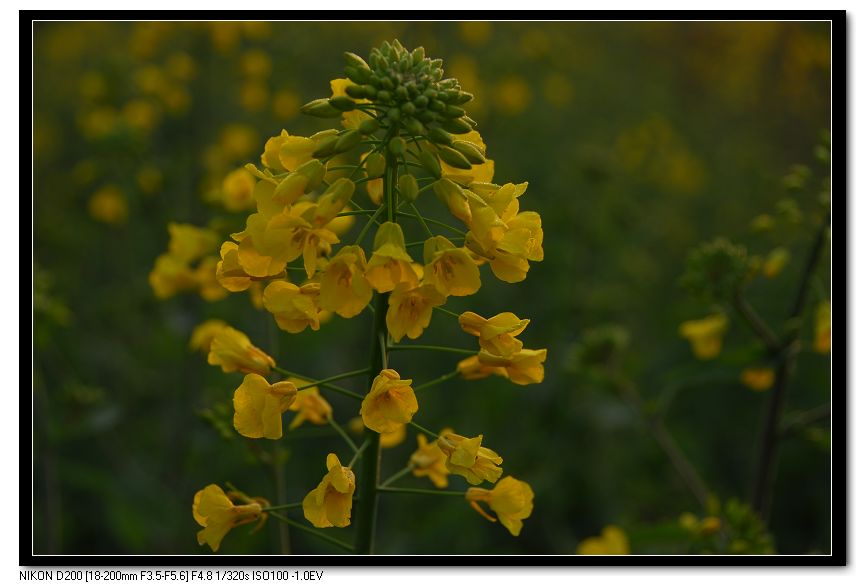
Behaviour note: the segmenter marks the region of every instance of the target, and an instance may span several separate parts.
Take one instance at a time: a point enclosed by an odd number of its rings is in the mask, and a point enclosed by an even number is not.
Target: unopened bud
[[[376,152],[367,156],[364,163],[366,171],[368,177],[374,178],[382,176],[385,172],[386,162],[385,157],[381,154]]]
[[[337,96],[329,99],[328,101],[330,105],[342,112],[348,112],[354,110],[356,106],[355,102],[347,96]]]
[[[420,121],[415,118],[408,118],[403,121],[403,125],[406,130],[415,135],[419,135],[423,133],[424,129],[423,125]]]
[[[349,52],[345,52],[344,55],[347,65],[355,68],[361,70],[369,71],[370,67],[364,59],[357,55],[353,53]]]
[[[438,144],[449,145],[453,142],[453,138],[451,134],[441,128],[435,127],[428,130],[428,136],[431,141]]]
[[[477,146],[470,142],[457,140],[452,143],[451,147],[461,154],[472,164],[481,164],[487,161],[486,160],[483,154],[478,148]]]
[[[442,127],[446,130],[454,134],[465,134],[472,131],[472,126],[465,120],[466,117],[461,118],[446,119],[442,123]]]
[[[447,105],[443,112],[444,116],[448,118],[459,118],[465,115],[465,110],[459,106],[451,105]]]
[[[352,149],[359,145],[362,139],[361,133],[357,130],[352,129],[340,135],[334,147],[334,152],[341,153]]]
[[[341,112],[329,103],[328,99],[321,98],[310,102],[301,107],[300,111],[305,114],[321,118],[335,118],[340,116]]]
[[[417,181],[413,175],[409,174],[403,174],[398,181],[398,187],[400,195],[402,198],[410,202],[414,202],[417,198],[419,189]]]
[[[438,146],[439,157],[447,164],[460,169],[469,170],[471,169],[471,164],[465,156],[458,151],[446,146]]]
[[[431,153],[426,151],[420,152],[419,159],[420,163],[433,177],[437,179],[441,178],[442,171],[438,159]]]
[[[395,155],[400,155],[404,153],[406,148],[406,143],[404,139],[400,137],[393,137],[388,144],[388,148],[391,153]]]
[[[366,90],[366,86],[362,85],[355,85],[354,84],[346,86],[345,90],[346,94],[352,98],[359,99],[363,99],[367,97]]]
[[[333,153],[338,140],[337,136],[333,136],[321,140],[312,154],[313,157],[318,158],[326,157]]]
[[[364,120],[359,124],[357,129],[364,135],[370,135],[377,131],[380,126],[376,119],[369,118]]]

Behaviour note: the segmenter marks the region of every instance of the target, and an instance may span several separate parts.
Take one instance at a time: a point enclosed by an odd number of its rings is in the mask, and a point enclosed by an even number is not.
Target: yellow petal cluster
[[[343,246],[327,263],[322,270],[320,278],[320,296],[319,301],[322,308],[334,312],[345,318],[350,318],[359,314],[369,304],[372,297],[372,288],[364,276],[367,266],[366,257],[363,249],[358,245]]]
[[[233,420],[235,428],[242,436],[255,439],[259,438],[278,439],[282,437],[282,414],[287,411],[295,399],[298,392],[294,383],[287,381],[271,384],[263,377],[253,372],[245,376],[243,382],[235,391],[233,398],[233,403],[235,412]]]
[[[630,546],[626,535],[619,527],[610,525],[603,528],[600,536],[587,538],[579,543],[576,553],[580,555],[626,555],[630,554]]]
[[[544,364],[547,354],[547,349],[533,350],[523,349],[508,357],[497,356],[482,349],[478,354],[478,359],[480,364],[487,367],[503,368],[507,378],[516,384],[521,385],[535,384],[544,381]]]
[[[772,387],[774,383],[775,377],[773,369],[764,367],[745,368],[741,373],[740,380],[742,384],[755,391],[764,391]]]
[[[397,285],[403,283],[410,287],[417,286],[418,278],[412,266],[413,260],[406,250],[404,237],[401,227],[393,222],[383,222],[377,231],[374,241],[373,253],[367,265],[365,275],[369,283],[377,292],[382,293],[393,291]]]
[[[307,494],[302,503],[304,516],[313,525],[320,528],[333,527],[347,527],[350,523],[352,500],[356,485],[354,472],[349,468],[342,466],[336,454],[330,453],[327,457],[327,473],[318,486]]]
[[[208,356],[208,364],[221,366],[223,372],[256,373],[267,377],[272,367],[276,366],[275,360],[259,348],[253,345],[245,334],[231,327],[225,327],[213,336]]]
[[[267,285],[263,293],[263,301],[265,309],[273,314],[279,328],[291,333],[299,333],[308,327],[314,330],[319,330],[319,308],[317,304],[321,285],[317,283],[309,283],[299,287],[287,281],[273,281]]]
[[[491,490],[473,487],[467,490],[465,497],[476,511],[489,520],[494,522],[496,519],[490,515],[481,507],[480,503],[486,503],[513,536],[518,536],[523,526],[523,520],[529,517],[533,509],[533,503],[534,493],[528,484],[511,476],[507,476],[499,481]]]
[[[683,322],[679,328],[679,335],[689,340],[694,354],[698,359],[705,360],[715,357],[720,353],[724,334],[728,327],[728,318],[723,314],[714,314],[705,318]]]
[[[195,493],[192,509],[194,519],[203,529],[198,532],[197,537],[199,545],[207,544],[214,552],[218,551],[224,537],[232,528],[262,519],[266,516],[260,503],[256,502],[240,505],[235,504],[218,485],[211,484]]]
[[[498,356],[508,357],[521,350],[523,346],[522,342],[516,339],[516,336],[523,332],[531,321],[527,319],[522,319],[510,312],[500,313],[488,319],[472,312],[464,312],[459,317],[459,323],[464,332],[478,337],[481,349]]]
[[[467,249],[463,247],[457,248],[446,238],[442,236],[435,236],[424,242],[424,259],[425,263],[423,277],[424,282],[433,285],[439,293],[445,296],[465,296],[472,295],[480,289],[481,285],[480,275],[478,267]]]
[[[192,225],[171,222],[168,226],[170,238],[167,252],[157,257],[148,278],[149,283],[156,296],[161,299],[165,299],[185,291],[197,291],[205,300],[214,301],[223,298],[227,293],[218,283],[214,273],[218,258],[207,253],[216,251],[218,236],[214,231]]]
[[[484,436],[480,435],[473,438],[469,438],[451,432],[440,435],[437,441],[438,446],[446,456],[445,466],[451,473],[463,476],[470,484],[477,485],[484,481],[495,482],[501,477],[503,470],[497,465],[502,463],[503,459],[493,451],[480,445]]]
[[[386,316],[386,323],[388,330],[394,341],[399,342],[404,336],[413,339],[417,339],[431,322],[433,307],[440,306],[446,302],[446,298],[432,284],[423,284],[413,287],[405,283],[400,283],[393,291],[388,300],[389,307]]]
[[[395,431],[398,427],[411,421],[412,417],[418,410],[418,403],[411,385],[411,380],[401,380],[399,373],[392,369],[385,369],[374,379],[370,390],[363,399],[360,410],[360,414],[365,426],[379,433],[390,433]]]
[[[212,342],[217,333],[228,327],[227,323],[218,319],[209,319],[195,327],[190,337],[189,345],[192,350],[196,350],[208,353]]]
[[[298,391],[294,402],[289,406],[289,410],[297,413],[289,426],[289,430],[295,429],[307,421],[315,425],[326,425],[331,417],[333,411],[332,407],[321,395],[317,387],[309,387]],[[310,382],[295,378],[288,379],[298,387],[306,386]]]

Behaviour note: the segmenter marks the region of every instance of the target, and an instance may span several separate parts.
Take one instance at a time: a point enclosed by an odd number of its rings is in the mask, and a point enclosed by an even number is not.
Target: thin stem
[[[338,386],[327,383],[319,383],[319,386],[358,400],[362,400],[363,396]],[[274,366],[272,369],[277,372],[286,376],[307,380],[311,380],[309,377]]]
[[[388,350],[392,351],[415,350],[424,350],[449,352],[467,355],[472,355],[477,354],[477,350],[462,349],[443,346],[413,344],[411,345],[389,345]]]
[[[437,439],[440,435],[431,431],[412,421],[411,421],[406,424],[420,431],[428,436],[433,439]]]
[[[267,507],[262,508],[262,512],[268,512],[278,510],[293,509],[303,507],[302,502],[293,503],[278,505],[274,505]]]
[[[443,496],[458,496],[465,497],[465,491],[457,491],[439,490],[425,489],[403,488],[379,486],[378,489],[381,492],[412,494],[434,495]]]
[[[769,326],[764,322],[745,298],[741,291],[737,291],[734,296],[733,301],[733,306],[745,320],[757,336],[763,341],[770,353],[777,351],[779,344],[778,338]]]
[[[328,417],[327,420],[329,425],[337,432],[353,451],[356,457],[358,451],[358,447],[341,426],[334,421],[332,417]]]
[[[297,387],[298,391],[324,384],[358,376],[362,374],[368,374],[369,368],[365,368],[351,371],[319,380]]]
[[[427,222],[434,225],[449,229],[461,236],[465,236],[466,232],[449,224],[436,220],[426,217],[422,218]],[[400,217],[405,217],[415,219],[417,219],[414,214],[410,214],[406,212],[396,212],[396,215]]]
[[[451,379],[459,375],[459,370],[455,370],[437,378],[417,386],[413,388],[415,392],[427,388],[431,387]]]
[[[424,229],[427,233],[429,237],[434,237],[434,235],[418,209],[415,204],[410,202],[409,204],[415,215],[417,219],[421,224]]]
[[[352,216],[361,215],[366,215],[370,216],[374,214],[376,210],[358,209],[360,210],[354,210],[343,212],[338,213],[336,217]]]
[[[434,306],[433,309],[451,316],[458,318],[460,317],[460,314],[458,314],[443,307],[439,306]]]
[[[373,223],[378,224],[377,218],[384,212],[386,206],[380,206],[376,211],[370,218],[366,225],[362,229],[355,241],[355,245],[359,245],[362,241],[373,224]]]
[[[353,547],[349,544],[343,541],[310,528],[298,522],[277,513],[271,512],[270,515],[295,528],[308,534],[315,536],[336,546],[346,551],[351,552],[353,551]]]
[[[353,457],[349,463],[347,467],[352,468],[357,460],[360,456],[362,452],[366,449],[370,442],[369,438],[367,437],[360,447],[356,449],[356,451]]]
[[[792,414],[784,421],[780,424],[778,434],[781,437],[791,434],[798,430],[831,417],[831,404],[825,404],[800,413]]]
[[[411,472],[412,468],[413,467],[407,466],[402,469],[390,477],[380,484],[379,489],[380,490],[384,487],[386,487]]]

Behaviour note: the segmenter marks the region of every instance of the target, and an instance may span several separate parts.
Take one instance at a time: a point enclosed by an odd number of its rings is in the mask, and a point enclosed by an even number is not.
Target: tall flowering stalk
[[[519,210],[528,184],[493,184],[494,164],[478,131],[461,106],[473,98],[453,79],[444,79],[442,61],[426,58],[422,47],[409,52],[396,40],[371,51],[368,60],[346,52],[345,78],[331,81],[332,97],[310,101],[300,111],[323,119],[339,119],[342,129],[328,129],[305,138],[284,131],[266,141],[260,165],[246,165],[257,180],[253,189],[256,211],[247,217],[245,228],[221,245],[215,279],[232,293],[262,287],[261,302],[282,330],[292,333],[319,329],[327,313],[350,319],[368,310],[373,314],[368,367],[317,379],[286,370],[235,328],[210,322],[197,336],[196,345],[208,351],[208,363],[246,375],[233,396],[235,430],[246,438],[277,440],[283,437],[282,416],[288,411],[298,412],[288,429],[307,423],[330,425],[344,438],[350,455],[323,454],[325,476],[300,502],[275,505],[232,489],[226,498],[214,484],[196,494],[192,514],[203,528],[198,539],[215,550],[230,527],[272,517],[358,554],[373,552],[378,500],[381,493],[411,493],[461,496],[486,519],[500,522],[516,536],[533,507],[533,492],[527,483],[503,474],[503,457],[483,444],[483,435],[463,436],[448,428],[436,434],[415,421],[422,412],[417,392],[459,377],[471,380],[497,375],[522,386],[543,381],[546,350],[526,349],[517,337],[530,323],[510,312],[485,317],[472,311],[458,315],[445,308],[449,296],[471,296],[479,290],[486,265],[497,278],[512,284],[524,280],[531,261],[543,260],[541,217],[536,212]],[[449,352],[464,355],[453,371],[421,384],[388,366],[391,352]],[[408,426],[419,430],[418,447],[403,470],[384,482],[380,479],[382,443]],[[421,337],[435,310],[453,319],[453,327],[479,339],[476,350],[406,343]],[[322,390],[356,398],[365,436],[358,447],[335,418]],[[356,526],[354,545],[346,543],[275,511],[301,508],[307,522],[317,528]],[[443,205],[461,225],[425,217],[420,205]],[[435,489],[401,488],[393,484],[408,474],[429,478]],[[367,392],[361,396],[332,383],[365,375]],[[367,218],[352,242],[344,242],[346,219]],[[447,491],[449,474],[462,476],[474,487],[466,491]],[[407,243],[404,230],[423,231],[425,239]],[[359,204],[361,186],[372,205]],[[484,502],[496,516],[481,508]]]

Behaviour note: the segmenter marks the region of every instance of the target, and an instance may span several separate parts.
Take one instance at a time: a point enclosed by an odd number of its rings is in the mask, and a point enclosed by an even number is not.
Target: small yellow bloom
[[[333,527],[347,527],[350,523],[352,500],[356,485],[354,472],[349,468],[342,466],[336,454],[330,453],[327,457],[327,467],[328,471],[318,486],[307,494],[303,501],[303,510],[305,518],[313,525],[320,528]]]
[[[529,517],[533,509],[533,502],[534,494],[529,484],[509,476],[502,479],[490,490],[472,487],[467,490],[465,497],[476,511],[489,520],[495,522],[496,519],[484,511],[480,504],[482,502],[487,503],[501,522],[513,536],[518,536],[521,531],[524,519]]]
[[[255,207],[255,200],[253,196],[253,192],[256,184],[255,178],[244,168],[240,168],[229,173],[224,179],[222,185],[222,202],[226,209],[230,211],[241,211]]]
[[[728,327],[728,318],[723,314],[714,314],[702,319],[687,321],[682,323],[679,328],[679,334],[690,341],[694,355],[699,359],[704,360],[717,356],[721,351],[723,336]]]
[[[630,554],[630,549],[628,540],[626,534],[618,527],[613,525],[604,527],[599,537],[592,537],[581,541],[577,548],[576,553],[580,555],[626,555]]]
[[[401,426],[411,421],[412,417],[418,410],[418,404],[413,390],[411,386],[412,380],[401,380],[399,375],[394,369],[384,369],[374,380],[370,390],[364,398],[360,410],[360,414],[366,427],[380,433],[390,433],[395,431]]]
[[[515,337],[523,332],[531,321],[527,319],[522,319],[510,312],[500,313],[488,319],[472,312],[464,312],[459,317],[459,323],[463,331],[479,338],[480,347],[491,354],[505,357],[509,357],[521,350],[523,343]]]
[[[790,258],[790,253],[786,248],[780,247],[772,250],[767,256],[763,264],[762,268],[764,276],[768,278],[773,278],[778,275],[788,262]]]
[[[481,363],[478,356],[474,355],[462,360],[456,365],[461,377],[467,380],[477,380],[486,378],[492,375],[495,375],[507,378],[508,374],[506,369],[502,367],[490,366]]]
[[[742,371],[740,379],[742,384],[755,391],[763,391],[769,389],[774,383],[775,378],[774,371],[770,368],[747,368]]]
[[[262,505],[258,502],[252,502],[242,505],[235,505],[218,485],[212,484],[195,493],[192,510],[195,521],[204,528],[198,532],[197,537],[199,545],[208,544],[215,553],[219,549],[221,542],[225,536],[232,528],[266,518],[266,514],[262,512]]]
[[[388,300],[389,305],[386,317],[387,328],[394,341],[399,342],[405,335],[412,339],[418,339],[431,320],[433,307],[440,306],[446,302],[446,297],[439,292],[432,284],[426,284],[414,287],[401,282],[393,291]]]
[[[266,379],[255,373],[245,375],[243,382],[235,391],[233,398],[233,403],[235,412],[233,420],[235,428],[242,436],[255,439],[259,438],[278,439],[282,437],[282,414],[289,409],[298,392],[295,385],[289,381],[279,382],[271,385]]]
[[[205,352],[209,352],[212,341],[216,334],[228,326],[227,322],[217,319],[209,319],[197,326],[193,331],[191,335],[189,344],[191,349]]]
[[[484,436],[480,435],[471,439],[452,433],[444,433],[437,439],[437,444],[446,456],[446,467],[451,473],[463,476],[471,484],[476,485],[485,480],[494,483],[501,477],[503,470],[497,465],[502,463],[503,459],[493,451],[480,445]]]
[[[220,248],[220,255],[221,259],[216,266],[216,279],[223,287],[229,291],[236,292],[243,291],[249,288],[253,278],[245,272],[239,261],[238,254],[238,246],[235,242],[225,241]]]
[[[187,263],[169,254],[162,254],[156,258],[154,266],[148,276],[148,280],[157,298],[164,299],[168,298],[179,292],[195,288],[197,283],[194,273]]]
[[[297,413],[289,426],[289,430],[295,429],[306,421],[316,425],[326,425],[331,417],[333,411],[331,405],[321,396],[317,387],[311,387],[298,391],[295,401],[290,405],[289,409]],[[288,379],[298,387],[303,387],[311,382],[295,378]]]
[[[212,230],[188,224],[169,222],[168,229],[170,237],[168,251],[173,257],[186,262],[190,262],[210,253],[215,253],[218,242],[218,235]]]
[[[382,204],[384,187],[382,178],[376,178],[366,182],[366,190],[370,200],[376,207]]]
[[[398,224],[391,222],[383,222],[378,229],[374,241],[374,251],[367,265],[365,276],[372,287],[380,293],[388,292],[394,290],[398,284],[404,283],[411,287],[417,286],[418,278],[412,266],[412,259],[406,251],[404,238],[402,230]]]
[[[261,158],[261,163],[276,172],[292,171],[302,164],[312,159],[312,153],[317,146],[315,141],[310,138],[290,135],[284,128],[280,135],[267,140]]]
[[[320,281],[321,289],[320,304],[323,309],[333,311],[345,318],[350,318],[360,314],[369,303],[372,297],[372,288],[364,275],[367,265],[364,251],[359,245],[343,246],[328,262],[321,274]]]
[[[237,371],[244,374],[256,373],[266,377],[270,372],[271,368],[275,366],[275,360],[263,351],[253,345],[245,334],[231,327],[226,327],[214,335],[208,356],[208,363],[212,365],[218,365],[222,367],[223,372],[232,372]]]
[[[425,263],[423,277],[425,283],[431,283],[443,296],[465,296],[472,295],[478,291],[481,286],[479,270],[469,253],[464,247],[457,248],[446,238],[442,236],[435,236],[425,241],[424,246],[424,259]]]
[[[220,261],[214,256],[208,256],[201,260],[193,272],[193,276],[200,295],[207,301],[216,301],[224,298],[229,294],[226,290],[220,283],[217,277],[217,267]]]
[[[505,369],[507,376],[513,383],[520,385],[534,384],[542,382],[544,378],[544,364],[547,354],[547,349],[534,350],[522,349],[508,357],[497,356],[482,349],[478,354],[479,362],[485,366],[500,367]]]
[[[409,465],[413,475],[417,477],[428,477],[433,484],[438,488],[442,489],[448,486],[448,478],[449,471],[446,465],[447,456],[440,448],[436,442],[429,443],[425,435],[421,434],[417,435],[418,449],[410,456]],[[445,429],[440,434],[452,433],[451,429]]]
[[[90,199],[88,203],[88,211],[91,217],[96,220],[107,224],[116,225],[124,224],[128,221],[129,212],[127,202],[119,188],[113,185],[109,185],[96,192]]]
[[[279,327],[290,333],[299,333],[309,327],[316,332],[319,328],[319,309],[317,305],[320,287],[318,283],[309,283],[299,287],[287,281],[273,281],[264,289],[263,298],[265,308],[273,314]]]
[[[817,307],[815,315],[815,325],[813,347],[814,351],[820,353],[829,353],[831,350],[831,305],[829,301],[821,301]]]

